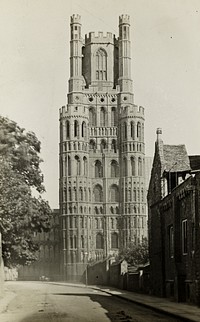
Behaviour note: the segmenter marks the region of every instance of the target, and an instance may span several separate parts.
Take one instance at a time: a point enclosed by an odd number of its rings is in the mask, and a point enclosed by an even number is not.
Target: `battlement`
[[[135,106],[137,114],[139,114],[143,116],[144,116],[144,107],[136,105]]]
[[[129,24],[130,26],[130,16],[127,14],[121,14],[123,15],[119,16],[119,25],[124,24]]]
[[[71,24],[76,23],[80,24],[81,22],[81,16],[78,14],[73,14],[71,17]]]
[[[85,44],[92,42],[96,43],[101,42],[107,43],[106,42],[114,43],[114,36],[111,32],[107,32],[105,35],[103,32],[99,31],[97,35],[95,32],[89,32],[88,36],[86,33],[85,38]]]

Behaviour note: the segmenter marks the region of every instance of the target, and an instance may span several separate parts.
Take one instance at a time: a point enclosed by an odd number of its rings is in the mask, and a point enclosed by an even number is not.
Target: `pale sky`
[[[27,130],[34,131],[41,142],[43,163],[42,168],[45,178],[45,184],[47,192],[44,197],[48,200],[53,208],[58,208],[58,156],[59,108],[66,103],[66,96],[68,87],[69,67],[69,29],[70,17],[74,12],[82,15],[82,36],[91,31],[108,31],[114,33],[118,36],[118,19],[119,15],[128,13],[131,17],[132,65],[132,77],[134,84],[135,103],[144,106],[146,119],[145,128],[146,156],[153,156],[156,128],[160,126],[163,130],[163,139],[165,144],[185,144],[189,154],[200,154],[200,0],[69,0],[0,0],[0,114],[9,117]]]

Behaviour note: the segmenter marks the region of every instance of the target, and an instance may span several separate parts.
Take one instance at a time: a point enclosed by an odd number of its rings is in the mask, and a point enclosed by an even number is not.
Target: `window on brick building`
[[[170,225],[168,229],[169,233],[169,254],[170,258],[173,258],[174,256],[174,230],[173,225]]]
[[[188,219],[182,221],[182,251],[183,255],[187,254],[188,250],[188,245],[187,240],[188,242],[187,229],[187,220]]]

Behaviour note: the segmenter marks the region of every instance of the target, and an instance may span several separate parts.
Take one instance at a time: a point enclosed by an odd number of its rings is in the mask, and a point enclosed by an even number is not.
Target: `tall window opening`
[[[75,156],[76,166],[76,174],[77,176],[81,174],[80,167],[80,158],[77,156]]]
[[[99,49],[96,53],[96,79],[99,80],[107,80],[107,56],[106,52],[102,49]]]
[[[106,126],[106,112],[104,107],[101,107],[100,114],[100,126]]]
[[[94,110],[95,109],[91,107],[89,110],[89,125],[92,126],[96,126],[96,114]]]
[[[141,139],[141,124],[139,121],[137,124],[137,137],[140,141]]]
[[[95,177],[103,177],[103,169],[102,164],[98,159],[95,163]]]
[[[83,157],[83,166],[84,170],[83,168],[84,172],[84,176],[88,175],[87,174],[87,158],[85,157]]]
[[[94,198],[95,202],[103,202],[103,194],[102,187],[100,185],[96,185],[94,188]]]
[[[67,119],[66,124],[66,138],[69,138],[70,136],[70,123]]]
[[[131,138],[134,139],[135,139],[135,135],[134,130],[135,132],[134,126],[134,122],[131,122]]]
[[[84,122],[82,122],[82,137],[86,137],[86,123]]]
[[[79,127],[78,122],[76,119],[74,122],[74,137],[77,137],[78,135],[78,125]]]
[[[131,159],[131,175],[134,176],[136,175],[135,170],[135,160],[132,156]]]
[[[117,140],[113,139],[111,145],[111,147],[114,151],[115,154],[117,151],[117,146],[116,141]]]
[[[111,236],[111,248],[118,248],[118,234],[116,233],[112,233]]]
[[[113,202],[119,202],[119,191],[117,186],[116,185],[112,185],[110,189],[110,201]]]
[[[112,107],[111,112],[111,126],[116,126],[117,124],[117,117],[116,108],[114,107]]]
[[[96,236],[96,249],[103,249],[104,247],[103,235],[100,233],[99,232]]]
[[[118,177],[119,175],[119,167],[117,161],[113,160],[111,162],[111,177]]]

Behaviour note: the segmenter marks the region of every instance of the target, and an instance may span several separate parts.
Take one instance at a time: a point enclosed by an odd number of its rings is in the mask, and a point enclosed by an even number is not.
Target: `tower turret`
[[[69,88],[69,92],[76,91],[81,91],[82,89],[83,80],[82,75],[82,47],[81,26],[81,16],[77,14],[78,15],[72,15],[71,18],[70,29],[71,27],[70,48],[70,71]]]
[[[119,18],[119,80],[120,90],[123,91],[131,92],[132,90],[131,69],[131,54],[130,33],[130,19],[129,15],[121,15]]]

